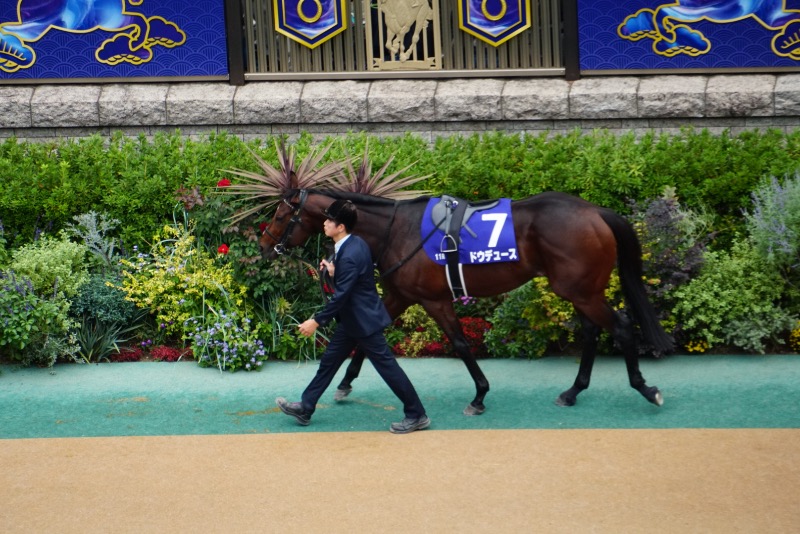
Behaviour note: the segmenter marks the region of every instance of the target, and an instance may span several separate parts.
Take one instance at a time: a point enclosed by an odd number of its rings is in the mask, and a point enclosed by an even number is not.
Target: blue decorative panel
[[[494,46],[498,46],[525,30],[531,26],[531,13],[529,0],[459,0],[458,8],[459,18],[459,27],[464,31]]]
[[[228,72],[224,9],[223,0],[0,0],[0,79],[160,77],[226,76]]]
[[[275,27],[276,31],[310,48],[314,48],[336,35],[344,31],[347,27],[346,6],[345,0],[274,0],[275,20]]]
[[[800,0],[681,0],[673,1],[635,0],[622,2],[614,0],[578,0],[580,43],[580,69],[585,70],[726,68],[781,67],[800,67]]]

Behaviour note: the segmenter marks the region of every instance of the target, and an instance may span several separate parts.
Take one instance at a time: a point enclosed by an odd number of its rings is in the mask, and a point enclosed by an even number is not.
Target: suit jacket
[[[377,292],[371,253],[367,244],[362,238],[351,234],[342,245],[336,256],[333,281],[334,295],[322,309],[313,318],[323,327],[335,317],[348,335],[358,338],[366,337],[386,328],[392,321]]]

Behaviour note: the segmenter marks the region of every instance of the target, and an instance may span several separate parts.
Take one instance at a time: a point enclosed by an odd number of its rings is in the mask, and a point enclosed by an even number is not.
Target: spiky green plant
[[[373,175],[371,162],[368,154],[369,142],[365,146],[364,155],[357,170],[349,159],[344,162],[344,174],[334,177],[334,189],[377,196],[398,200],[411,199],[431,192],[423,190],[402,190],[429,177],[429,175],[419,177],[413,176],[401,177],[408,169],[412,167],[413,163],[394,173],[385,175],[387,169],[394,159],[394,155],[377,171]]]
[[[244,201],[245,207],[237,211],[231,219],[232,224],[242,220],[253,214],[269,208],[278,203],[290,191],[296,189],[325,188],[336,188],[336,184],[341,183],[342,168],[340,162],[330,162],[318,167],[331,145],[315,148],[298,164],[294,146],[287,147],[284,140],[275,140],[279,164],[279,169],[273,166],[248,147],[248,149],[264,174],[236,169],[222,171],[240,177],[237,182],[220,189],[218,193],[238,196]]]

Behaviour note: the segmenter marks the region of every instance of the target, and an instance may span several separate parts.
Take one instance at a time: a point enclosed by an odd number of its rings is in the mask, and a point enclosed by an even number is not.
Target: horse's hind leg
[[[334,401],[340,401],[346,398],[352,391],[352,381],[356,379],[359,376],[365,356],[364,351],[358,346],[350,362],[345,371],[345,375],[334,393]]]
[[[555,404],[559,406],[573,406],[576,402],[577,395],[584,390],[588,388],[594,363],[596,356],[598,340],[601,329],[582,314],[579,315],[582,325],[583,342],[584,344],[578,374],[573,385],[567,390],[561,393],[555,400]]]
[[[615,317],[614,338],[622,349],[625,359],[630,385],[646,398],[650,402],[658,406],[663,405],[663,397],[659,389],[654,386],[648,386],[639,369],[638,354],[631,321],[625,313],[616,313]]]
[[[598,327],[608,330],[624,354],[630,385],[639,392],[650,402],[660,406],[663,402],[662,396],[657,387],[647,385],[639,369],[637,347],[631,321],[626,314],[616,312],[606,303],[604,298],[599,295],[587,301],[572,302],[581,317],[585,339],[584,352],[582,357],[578,375],[573,386],[557,397],[556,404],[563,406],[574,406],[577,395],[589,386],[590,377],[596,353],[597,339],[599,332]]]

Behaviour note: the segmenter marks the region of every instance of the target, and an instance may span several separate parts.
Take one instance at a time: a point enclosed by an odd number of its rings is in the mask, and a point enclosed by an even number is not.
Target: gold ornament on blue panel
[[[305,46],[312,49],[342,32],[347,28],[346,5],[346,0],[273,0],[275,25],[276,31]]]

